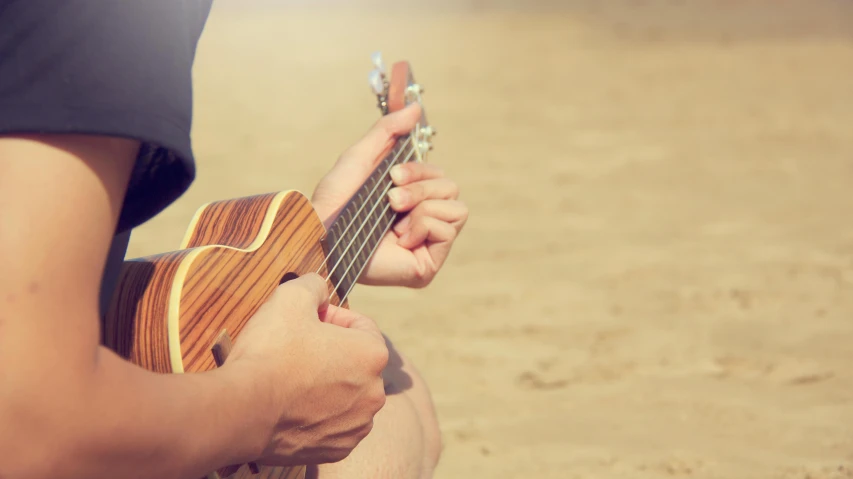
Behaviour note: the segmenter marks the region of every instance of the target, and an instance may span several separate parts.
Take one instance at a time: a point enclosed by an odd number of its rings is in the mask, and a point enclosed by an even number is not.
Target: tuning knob
[[[424,139],[428,139],[436,135],[437,131],[431,126],[426,126],[420,129],[421,134]]]
[[[375,67],[383,76],[386,75],[386,69],[382,57],[381,52],[377,52],[372,53],[371,58],[372,62]]]
[[[425,89],[419,84],[412,84],[407,88],[407,92],[411,95],[415,96],[422,95],[425,91]]]
[[[380,96],[384,95],[385,91],[385,85],[382,73],[378,70],[374,70],[370,72],[368,79],[370,87],[372,91],[375,95]]]

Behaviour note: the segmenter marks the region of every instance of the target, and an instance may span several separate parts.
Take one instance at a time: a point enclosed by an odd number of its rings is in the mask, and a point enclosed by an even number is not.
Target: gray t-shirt
[[[32,133],[87,134],[132,138],[140,141],[141,147],[127,190],[102,283],[101,304],[104,312],[125,254],[131,229],[155,216],[184,193],[195,178],[195,165],[190,136],[192,120],[192,70],[197,44],[210,12],[213,0],[7,0],[0,4],[0,134]]]
[[[125,257],[131,232],[132,231],[128,230],[115,236],[111,245],[103,275],[100,291],[100,313],[102,317],[105,314],[109,306],[110,300],[115,289],[117,279],[121,269],[122,263]]]

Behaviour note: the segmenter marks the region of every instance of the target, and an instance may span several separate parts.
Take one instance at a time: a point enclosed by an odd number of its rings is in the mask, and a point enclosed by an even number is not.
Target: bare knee
[[[413,363],[396,348],[386,336],[386,342],[389,348],[389,363],[383,375],[386,383],[386,392],[390,395],[400,395],[405,397],[411,402],[422,436],[422,470],[421,479],[430,479],[439,460],[443,449],[442,437],[439,422],[429,389],[424,379]]]
[[[422,417],[422,428],[424,436],[424,452],[422,473],[420,479],[431,479],[434,471],[437,466],[444,448],[440,428],[434,413],[426,417]]]

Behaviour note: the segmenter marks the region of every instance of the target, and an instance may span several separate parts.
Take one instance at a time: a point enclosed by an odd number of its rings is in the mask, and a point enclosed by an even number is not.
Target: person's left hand
[[[439,167],[423,163],[411,162],[393,167],[391,173],[395,186],[389,192],[391,209],[407,213],[385,236],[358,281],[362,284],[400,286],[419,288],[428,285],[446,260],[454,241],[466,222],[468,215],[468,207],[458,199],[459,191],[457,184],[445,176]],[[417,103],[402,110],[383,116],[362,139],[343,153],[329,172],[321,179],[312,196],[314,208],[328,227],[352,195],[363,183],[393,145],[396,138],[411,131],[421,116],[421,108]]]

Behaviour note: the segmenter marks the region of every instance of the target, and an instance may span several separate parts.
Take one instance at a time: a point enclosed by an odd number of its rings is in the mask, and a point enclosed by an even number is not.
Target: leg
[[[434,407],[426,384],[412,364],[397,351],[386,337],[389,350],[389,363],[384,373],[387,397],[386,405],[375,417],[373,430],[346,459],[338,463],[307,468],[306,479],[430,479],[437,464],[441,449],[441,439]]]

